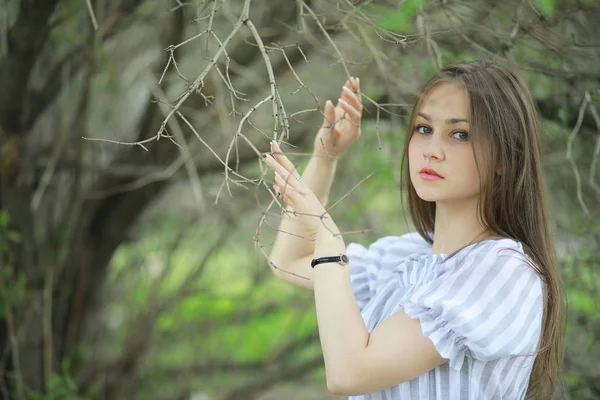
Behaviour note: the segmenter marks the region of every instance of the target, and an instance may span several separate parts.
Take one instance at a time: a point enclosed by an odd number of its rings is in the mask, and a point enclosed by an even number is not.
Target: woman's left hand
[[[265,163],[274,171],[275,177],[275,182],[273,189],[276,195],[281,194],[283,201],[294,209],[292,211],[302,225],[308,236],[313,243],[320,239],[330,238],[340,235],[340,231],[317,197],[312,190],[302,183],[300,176],[292,163],[283,153],[278,144],[273,141],[271,145],[273,156],[269,154],[264,155]]]

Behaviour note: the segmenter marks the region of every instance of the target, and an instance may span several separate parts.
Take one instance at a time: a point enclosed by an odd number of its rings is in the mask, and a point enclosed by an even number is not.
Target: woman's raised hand
[[[344,151],[360,136],[361,132],[360,126],[362,111],[362,104],[360,94],[360,85],[358,77],[346,81],[343,87],[340,97],[335,107],[331,101],[327,101],[324,108],[324,121],[316,136],[314,144],[314,155],[321,157],[337,157]]]
[[[273,190],[277,197],[281,196],[282,200],[291,207],[297,219],[301,224],[307,236],[313,243],[322,238],[333,235],[339,234],[339,230],[322,204],[315,194],[302,180],[298,174],[296,168],[290,160],[285,156],[277,143],[272,140],[271,145],[272,155],[264,155],[265,162],[274,172],[274,181]]]

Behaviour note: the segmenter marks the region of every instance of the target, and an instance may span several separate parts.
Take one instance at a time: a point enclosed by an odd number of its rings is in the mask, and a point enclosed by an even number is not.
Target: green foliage
[[[81,34],[81,26],[78,18],[74,18],[74,16],[84,13],[88,13],[84,0],[70,0],[60,2],[54,17],[57,20],[61,22],[54,24],[49,32],[49,38],[52,43],[59,47],[76,43],[80,43],[86,36]],[[85,16],[89,19],[89,16]]]
[[[354,167],[358,177],[366,177],[369,173],[374,173],[369,180],[363,183],[360,190],[367,195],[351,199],[346,206],[345,218],[352,222],[356,221],[360,218],[365,207],[373,207],[387,209],[386,205],[394,204],[390,200],[390,196],[398,193],[383,189],[389,189],[395,186],[394,166],[390,162],[389,158],[384,156],[382,150],[380,150],[376,144],[376,138],[373,138],[373,145],[362,147],[361,152],[360,159],[354,160],[358,165],[352,166]],[[398,135],[390,132],[380,134],[381,141],[388,146],[393,142],[397,143]]]
[[[563,273],[568,289],[567,295],[569,304],[570,311],[579,314],[585,315],[592,319],[600,319],[600,311],[597,306],[597,294],[600,287],[600,276],[595,271],[600,262],[600,258],[598,252],[587,250],[581,250],[577,255],[570,254],[565,257],[563,263]]]
[[[0,269],[0,304],[4,305],[0,309],[0,318],[3,318],[9,311],[9,309],[23,303],[27,298],[26,282],[24,274],[16,274],[14,270],[13,259],[14,259],[13,246],[19,244],[22,240],[20,232],[10,227],[10,218],[7,210],[3,209],[0,212],[0,260],[3,260],[3,265]]]
[[[454,53],[442,49],[440,50],[442,61],[442,63],[444,66],[460,62],[476,61],[477,57],[465,50],[457,52],[459,53]]]
[[[569,119],[569,113],[567,108],[565,107],[560,107],[558,111],[558,119],[566,126]]]
[[[592,95],[592,97],[593,101],[597,104],[600,104],[600,88],[598,88],[597,90],[596,88],[596,93]]]
[[[0,213],[0,253],[9,251],[9,246],[20,243],[22,239],[20,234],[17,230],[11,229],[9,225],[10,221],[9,215],[7,210],[1,208]]]
[[[245,247],[235,237],[223,248],[213,254],[200,277],[189,283],[189,278],[214,240],[215,232],[205,230],[212,222],[207,220],[190,230],[173,253],[171,248],[174,236],[184,222],[168,211],[144,222],[147,231],[139,242],[121,246],[114,257],[107,287],[118,292],[111,295],[118,299],[113,306],[123,313],[125,322],[118,329],[118,340],[110,348],[120,348],[127,328],[137,312],[152,312],[152,304],[160,299],[177,293],[182,284],[190,283],[190,293],[176,301],[159,316],[153,334],[156,345],[147,362],[155,368],[181,368],[186,365],[200,365],[226,361],[234,363],[265,362],[285,344],[298,339],[312,336],[316,330],[316,319],[313,308],[300,309],[289,302],[292,296],[298,300],[298,293],[290,291],[290,286],[275,279],[255,280],[255,270],[260,261],[250,239]],[[194,378],[206,393],[232,387],[232,382],[245,376],[248,372],[228,373],[208,371],[205,377]],[[289,354],[295,361],[310,356],[312,345]],[[153,381],[144,381],[142,393],[149,389],[156,396]],[[159,390],[167,395],[169,382],[158,375],[157,379],[164,383]],[[157,279],[161,279],[158,291],[154,290]],[[249,218],[248,223],[254,226],[255,221]],[[306,300],[310,299],[310,294],[306,293]],[[169,268],[165,275],[164,268]]]
[[[572,386],[578,386],[581,380],[579,375],[572,373],[566,373],[564,377],[567,384],[567,385]]]
[[[423,0],[405,0],[400,4],[398,9],[385,6],[370,4],[363,6],[366,12],[375,15],[376,25],[380,28],[396,32],[404,32],[410,29],[412,20],[417,14],[421,8],[424,2]]]
[[[45,393],[40,393],[29,390],[27,392],[27,398],[30,400],[93,400],[97,391],[96,387],[92,387],[86,394],[82,395],[78,394],[78,389],[74,380],[69,372],[68,362],[63,362],[63,372],[59,374],[53,374],[47,384],[47,388]]]
[[[24,303],[28,297],[25,278],[23,274],[14,275],[12,268],[6,267],[0,269],[0,304],[4,305],[0,309],[0,318],[4,317],[8,311],[8,309]]]
[[[553,17],[556,11],[557,1],[558,0],[535,0],[534,3],[542,14],[547,17],[549,18]]]

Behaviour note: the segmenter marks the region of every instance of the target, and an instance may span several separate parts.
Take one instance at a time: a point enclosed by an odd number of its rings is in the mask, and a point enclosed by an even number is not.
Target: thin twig
[[[600,155],[600,116],[596,107],[594,103],[590,102],[588,106],[596,125],[597,131],[596,144],[592,160],[590,167],[589,180],[589,184],[600,194],[600,187],[595,181],[596,164]]]
[[[275,77],[272,65],[263,42],[256,28],[251,20],[247,20],[246,24],[250,30],[259,49],[267,70],[272,99],[272,115],[274,119],[273,139],[279,141],[278,128],[282,124],[285,137],[289,137],[289,126],[287,121],[285,108],[277,91]]]
[[[98,24],[93,8],[92,3],[91,5],[91,0],[86,0],[86,3],[88,10],[92,23],[94,30],[98,30],[99,27]]]
[[[228,191],[233,198],[228,183],[229,181],[228,176],[230,168],[228,166],[230,155],[232,150],[234,146],[238,141],[238,137],[242,137],[255,152],[259,157],[261,153],[247,137],[241,133],[241,131],[245,122],[250,116],[253,112],[268,101],[272,99],[272,95],[269,95],[261,100],[250,109],[242,118],[239,123],[231,143],[227,151],[225,159],[225,178],[227,186]]]
[[[201,183],[196,166],[193,160],[193,156],[189,147],[178,120],[176,119],[169,119],[169,124],[177,141],[181,144],[181,155],[189,177],[193,195],[196,202],[202,211],[204,211],[206,207]],[[153,79],[149,76],[147,76],[148,83],[151,91],[156,98],[164,98],[165,95],[159,86],[154,83]],[[159,107],[165,116],[167,112],[164,107]]]
[[[327,213],[348,196],[361,185],[373,176],[375,172],[371,172],[371,173],[360,181],[343,196],[337,201],[331,205],[326,209]]]
[[[584,95],[584,99],[580,107],[577,121],[575,126],[570,134],[568,139],[567,146],[566,157],[573,169],[576,181],[577,191],[577,197],[580,204],[585,213],[585,214],[589,215],[589,211],[583,199],[581,187],[581,180],[577,166],[573,158],[572,153],[572,145],[575,139],[581,128],[585,111],[588,105],[591,101],[591,97],[587,91],[586,91]]]
[[[336,44],[326,30],[317,16],[309,6],[302,0],[295,0],[301,4],[303,8],[307,10],[315,23],[321,31],[334,50],[338,57],[339,64],[341,63],[346,75],[347,79],[352,78],[346,64],[345,60]]]

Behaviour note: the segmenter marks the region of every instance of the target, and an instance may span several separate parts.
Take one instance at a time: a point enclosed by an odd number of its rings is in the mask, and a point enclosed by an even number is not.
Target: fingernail
[[[279,176],[278,172],[276,171],[274,171],[275,176]]]
[[[345,86],[343,86],[343,89],[351,93],[353,93],[352,90]]]
[[[349,105],[349,103],[348,103],[342,99],[340,98],[338,98],[338,101],[345,104],[345,105]]]

